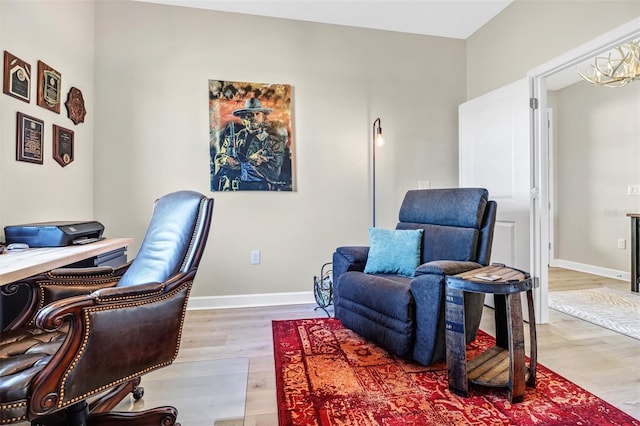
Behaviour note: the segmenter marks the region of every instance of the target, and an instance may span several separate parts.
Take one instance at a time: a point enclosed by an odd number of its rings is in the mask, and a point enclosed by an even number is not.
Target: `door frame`
[[[621,44],[640,37],[640,17],[639,17],[576,48],[528,72],[527,76],[532,84],[531,90],[532,96],[538,100],[537,108],[532,110],[532,161],[531,168],[532,176],[531,237],[532,269],[535,285],[539,287],[539,300],[536,304],[540,314],[536,322],[547,323],[549,319],[548,296],[548,266],[550,262],[550,252],[549,248],[551,219],[549,210],[551,189],[549,162],[550,157],[548,135],[546,128],[547,95],[546,78],[555,73],[564,70],[610,50]]]
[[[555,165],[554,146],[554,121],[553,108],[547,107],[545,116],[547,121],[546,133],[547,131],[547,149],[549,154],[548,161],[548,180],[547,178],[549,205],[548,203],[549,231],[549,264],[553,266],[555,258],[555,224],[553,219],[557,208],[556,198],[555,197],[556,191],[554,185],[555,173],[554,169]]]

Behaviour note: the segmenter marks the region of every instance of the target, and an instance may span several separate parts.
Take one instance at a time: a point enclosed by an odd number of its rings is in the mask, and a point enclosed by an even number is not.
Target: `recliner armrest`
[[[367,257],[368,257],[369,247],[367,246],[344,246],[336,248],[336,252],[340,254],[351,264],[366,263]]]
[[[344,246],[342,247],[338,247],[333,254],[333,262],[332,266],[333,280],[334,284],[337,283],[339,277],[349,271],[356,271],[363,272],[366,264],[369,250],[369,246]]]
[[[454,275],[482,267],[482,265],[476,262],[468,261],[437,260],[425,263],[418,267],[415,272],[415,276],[428,274],[443,275]]]

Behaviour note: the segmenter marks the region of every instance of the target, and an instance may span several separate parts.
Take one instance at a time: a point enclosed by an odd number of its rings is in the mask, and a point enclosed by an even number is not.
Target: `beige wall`
[[[467,98],[471,99],[525,77],[527,72],[627,22],[640,15],[640,0],[619,0],[589,1],[569,0],[565,1],[529,0],[516,0],[497,16],[467,39]]]
[[[465,48],[463,40],[420,36],[132,2],[101,2],[96,5],[96,114],[101,118],[96,124],[96,214],[115,235],[133,235],[139,242],[154,198],[169,191],[188,187],[216,197],[213,229],[194,294],[199,295],[225,295],[311,291],[313,278],[339,245],[368,243],[367,227],[371,225],[370,148],[373,119],[380,115],[387,145],[377,151],[378,226],[395,227],[399,204],[407,189],[416,188],[418,180],[430,180],[433,186],[444,187],[457,185],[457,107],[465,97]],[[209,187],[208,108],[208,79],[292,84],[297,168],[296,193],[210,193]],[[250,250],[261,250],[262,265],[250,266]]]
[[[404,191],[417,186],[418,180],[430,180],[433,187],[457,186],[457,106],[466,99],[522,78],[530,69],[639,15],[638,2],[583,2],[516,2],[467,41],[412,35],[120,1],[0,1],[0,46],[33,64],[40,58],[62,73],[64,97],[72,84],[84,92],[88,113],[85,123],[74,126],[64,112],[57,116],[35,105],[35,85],[29,105],[4,95],[0,96],[0,226],[27,221],[94,218],[106,224],[108,236],[134,236],[138,241],[131,251],[134,255],[146,227],[153,199],[169,191],[188,187],[216,197],[213,231],[194,294],[211,296],[310,291],[313,278],[338,244],[367,244],[367,228],[371,222],[370,138],[372,121],[380,115],[387,145],[378,151],[378,226],[393,227]],[[296,193],[210,193],[209,186],[207,79],[224,79],[293,84],[294,90],[294,126],[297,160]],[[44,166],[15,162],[15,112],[20,110],[45,120],[47,148]],[[76,161],[64,169],[51,159],[51,126],[54,122],[76,131]],[[262,265],[250,266],[250,250],[262,251]],[[512,52],[512,59],[505,60],[504,52]]]
[[[0,95],[0,235],[6,225],[51,220],[84,220],[93,218],[94,175],[93,171],[94,125],[95,120],[93,67],[94,61],[94,3],[89,1],[62,2],[2,0],[0,4],[0,49],[2,53],[6,50],[30,64],[32,77],[31,102],[27,103],[4,94]],[[44,121],[44,165],[15,161],[16,141],[16,115],[18,111]],[[62,103],[59,115],[36,105],[37,60],[41,60],[62,74]],[[52,159],[52,127],[53,123],[74,131],[75,141],[75,161],[63,168]],[[84,96],[88,113],[84,122],[76,126],[68,117],[64,104],[70,87],[78,87]],[[0,240],[5,241],[2,234]]]
[[[554,144],[556,153],[555,164],[557,212],[556,257],[562,260],[621,271],[629,271],[630,247],[630,220],[625,213],[640,211],[640,197],[627,195],[627,185],[640,185],[640,87],[640,83],[636,82],[622,88],[611,89],[581,82],[555,92],[554,104],[554,122],[557,128]],[[627,250],[617,249],[618,238],[627,239]]]

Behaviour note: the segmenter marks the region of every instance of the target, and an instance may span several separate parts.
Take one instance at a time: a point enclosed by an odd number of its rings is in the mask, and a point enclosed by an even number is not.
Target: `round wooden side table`
[[[532,290],[533,286],[531,277],[528,273],[498,264],[493,265],[446,277],[445,313],[446,317],[446,352],[449,389],[456,394],[465,397],[469,396],[469,382],[485,386],[506,387],[508,391],[508,397],[511,402],[519,402],[523,400],[526,386],[535,387],[537,352],[535,321]],[[495,303],[496,345],[466,363],[465,331],[464,292],[493,294]],[[526,292],[529,317],[530,343],[529,367],[525,362],[525,348],[521,298],[521,292]]]

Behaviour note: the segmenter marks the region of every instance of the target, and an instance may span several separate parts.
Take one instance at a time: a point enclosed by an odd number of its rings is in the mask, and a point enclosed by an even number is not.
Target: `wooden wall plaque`
[[[74,157],[74,131],[53,124],[53,158],[60,166],[65,167],[73,161]]]
[[[56,113],[60,113],[61,83],[61,74],[41,61],[38,61],[38,75],[37,104],[42,107]]]
[[[3,92],[4,93],[28,103],[30,103],[31,75],[31,65],[18,58],[7,51],[4,51],[4,69]]]

